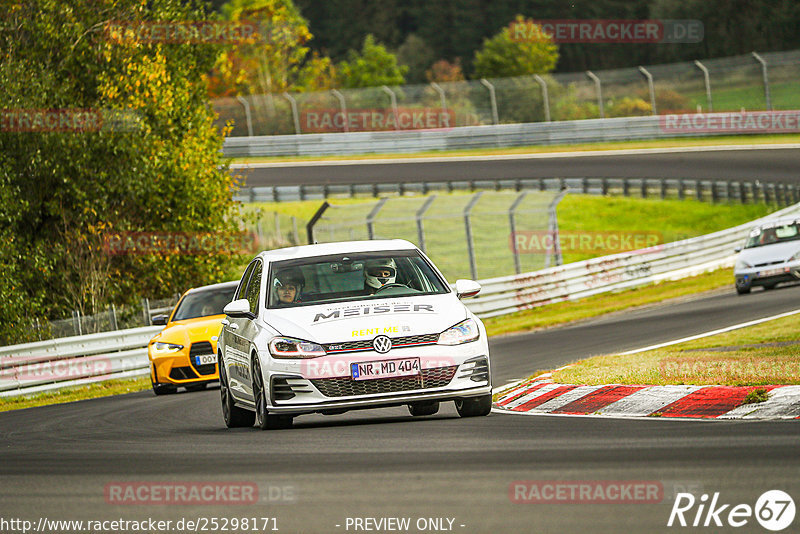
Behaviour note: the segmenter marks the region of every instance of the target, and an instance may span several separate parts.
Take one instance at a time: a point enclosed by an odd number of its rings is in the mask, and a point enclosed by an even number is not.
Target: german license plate
[[[766,277],[773,276],[781,274],[782,274],[787,271],[786,270],[785,268],[779,268],[775,269],[772,269],[758,272],[757,275],[759,277]]]
[[[194,356],[194,361],[195,365],[203,365],[212,364],[216,363],[216,356],[212,354],[207,355]]]
[[[405,358],[401,359],[367,362],[351,363],[351,371],[353,380],[361,380],[399,377],[420,375],[420,362],[419,358]]]

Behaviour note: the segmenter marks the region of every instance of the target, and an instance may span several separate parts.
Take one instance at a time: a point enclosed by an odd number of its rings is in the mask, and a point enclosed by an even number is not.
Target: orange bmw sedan
[[[228,282],[190,289],[184,293],[170,315],[161,315],[153,317],[153,324],[164,324],[165,328],[150,340],[148,347],[148,355],[150,362],[151,383],[155,394],[162,395],[176,392],[178,387],[185,387],[188,391],[203,390],[210,382],[219,381],[216,352],[217,341],[225,315],[222,310],[233,298],[238,282]]]

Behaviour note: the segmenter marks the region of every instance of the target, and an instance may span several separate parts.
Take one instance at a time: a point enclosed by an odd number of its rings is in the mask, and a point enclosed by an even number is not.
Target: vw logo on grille
[[[382,335],[378,336],[374,339],[372,344],[375,351],[381,354],[384,354],[390,351],[392,347],[392,343],[390,338]]]

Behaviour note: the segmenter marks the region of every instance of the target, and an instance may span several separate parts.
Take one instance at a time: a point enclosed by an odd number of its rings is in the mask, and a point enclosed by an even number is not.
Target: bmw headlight
[[[480,334],[476,320],[470,318],[457,324],[440,334],[438,340],[438,344],[445,345],[456,345],[474,341],[478,339]]]
[[[285,337],[275,337],[269,344],[269,349],[272,356],[276,358],[296,359],[297,358],[313,358],[326,355],[326,353],[323,347],[318,344],[298,339]]]
[[[165,354],[177,352],[184,348],[182,345],[162,342],[156,342],[152,347],[154,353],[159,354]]]
[[[752,265],[743,260],[739,259],[738,259],[735,264],[735,270],[741,270],[748,269],[752,268]]]

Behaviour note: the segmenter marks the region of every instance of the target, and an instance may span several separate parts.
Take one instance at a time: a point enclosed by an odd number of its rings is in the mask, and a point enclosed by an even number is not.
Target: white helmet
[[[386,259],[368,260],[364,266],[364,273],[366,284],[372,288],[379,289],[385,285],[390,284],[395,282],[397,273],[395,261],[391,258]]]

